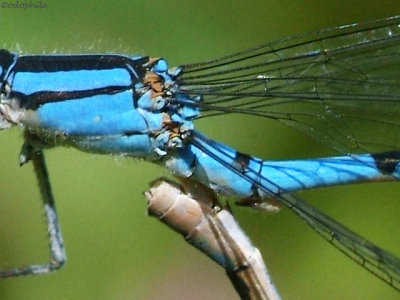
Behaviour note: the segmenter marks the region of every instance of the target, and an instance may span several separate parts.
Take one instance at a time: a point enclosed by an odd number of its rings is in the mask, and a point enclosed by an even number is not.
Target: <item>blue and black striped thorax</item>
[[[190,106],[179,104],[199,101],[198,97],[193,99],[180,92],[176,80],[183,69],[169,70],[167,62],[163,59],[153,59],[145,56],[129,57],[118,55],[37,55],[19,56],[4,50],[0,50],[1,96],[0,110],[2,114],[2,128],[6,128],[9,124],[22,124],[26,129],[36,133],[43,140],[43,144],[52,144],[56,136],[57,143],[71,145],[83,150],[94,152],[111,153],[156,158],[166,155],[168,149],[182,146],[193,128],[193,119],[200,114],[196,105]]]

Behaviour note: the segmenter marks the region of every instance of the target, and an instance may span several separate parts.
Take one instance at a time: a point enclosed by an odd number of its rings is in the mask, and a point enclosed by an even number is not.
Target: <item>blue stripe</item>
[[[113,95],[100,95],[79,99],[57,102],[50,102],[40,106],[37,110],[39,118],[40,126],[51,130],[64,132],[69,135],[74,135],[101,136],[117,134],[137,132],[144,133],[148,132],[148,126],[144,117],[133,107],[134,97],[131,91],[126,91]],[[159,119],[159,127],[162,123]]]
[[[56,72],[17,72],[14,77],[12,85],[14,91],[17,91],[27,95],[41,91],[58,91],[62,92],[75,91],[89,90],[111,86],[130,86],[132,83],[132,79],[130,74],[126,69],[120,68],[114,68],[116,69],[93,70],[60,71]]]

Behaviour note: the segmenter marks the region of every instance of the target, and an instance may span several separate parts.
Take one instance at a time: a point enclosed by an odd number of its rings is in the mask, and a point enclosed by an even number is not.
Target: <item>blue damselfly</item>
[[[349,148],[351,152],[355,152],[353,147],[358,147],[363,150],[372,150],[376,149],[372,147],[379,146],[380,145],[374,145],[370,148],[371,145],[364,145],[360,143],[361,139],[360,140],[358,135],[355,139],[349,138],[351,139],[348,139],[339,137],[339,142],[335,142],[333,138],[338,138],[337,137],[336,133],[339,132],[343,134],[347,137],[347,132],[344,130],[348,127],[345,128],[341,127],[338,130],[325,125],[320,127],[332,129],[332,133],[331,131],[324,131],[324,134],[313,133],[310,134],[315,136],[314,137],[322,139],[327,143],[331,142],[333,143],[333,147],[337,149],[341,152],[343,153],[347,153]],[[283,78],[284,81],[280,82],[278,82],[277,78],[279,77],[276,73],[272,72],[271,74],[267,75],[262,72],[263,71],[256,70],[257,74],[257,79],[258,85],[260,88],[261,86],[263,91],[268,91],[268,96],[275,96],[279,94],[279,90],[281,86],[283,86],[287,87],[289,83],[293,83],[293,78],[290,78],[290,74],[297,74],[298,70],[289,70],[289,74],[286,74],[286,78]],[[329,103],[328,105],[325,104],[329,101],[322,101],[323,103],[320,101],[320,106],[316,107],[311,104],[311,107],[316,108],[321,110],[313,113],[313,116],[317,116],[316,120],[317,124],[316,126],[314,123],[312,125],[304,126],[302,129],[306,131],[310,129],[313,131],[320,128],[319,122],[320,123],[321,123],[325,122],[330,124],[336,119],[340,120],[342,115],[344,115],[344,113],[340,110],[342,109],[341,105],[340,104],[337,108],[334,104]],[[375,161],[369,156],[365,156],[363,157],[359,157],[355,160],[354,161],[352,157],[351,160],[354,164],[360,162],[359,166],[363,168],[365,168],[359,172],[360,171],[357,171],[353,172],[353,168],[351,171],[346,173],[353,173],[349,175],[355,175],[354,179],[359,179],[358,174],[368,175],[369,170],[375,169],[376,172],[375,164],[374,166],[376,159]],[[312,52],[308,52],[305,58],[305,59],[309,59],[313,61],[314,63],[314,55],[321,55],[320,57],[328,58],[330,59],[331,52],[330,51],[324,52],[319,52],[314,49],[310,51]],[[356,108],[358,113],[362,114],[367,119],[369,124],[375,122],[375,120],[370,119],[368,113],[369,113],[368,109],[364,105],[360,105],[360,106]],[[318,100],[321,100],[319,97],[325,98],[324,97],[323,92],[321,92],[321,87],[320,83],[316,83],[312,78],[309,82],[311,82],[310,88],[312,89],[316,87],[318,87],[316,90],[318,94],[317,98],[314,99]],[[240,156],[238,160],[236,161],[239,168],[245,168],[248,161],[248,158],[245,156]],[[293,116],[295,112],[299,112],[299,107],[297,107],[291,108],[290,105],[286,106],[290,109],[293,109],[293,111],[289,111],[293,114],[291,116],[285,120],[288,124],[293,121],[291,117]],[[301,89],[304,87],[301,87],[300,90],[294,90],[295,96],[297,98],[304,98],[304,94],[302,93],[306,93]],[[201,91],[195,90],[193,90],[193,94],[197,94],[199,93],[205,95],[205,100],[208,96],[206,94],[210,92],[206,89],[202,89]],[[181,166],[177,167],[176,166],[176,161],[168,161],[169,166],[174,169],[177,170],[181,171]],[[224,85],[222,86],[217,86],[220,92],[222,88],[222,91],[226,90],[226,87],[234,83],[230,82],[229,84],[224,83]],[[393,130],[394,135],[392,136],[392,140],[390,145],[396,145],[396,134]],[[298,180],[296,175],[296,180],[294,180],[294,185],[299,184],[300,182],[300,186],[304,185],[304,181],[300,180]],[[327,86],[325,87],[331,88],[335,91],[339,89],[339,87],[332,86],[330,83],[325,85]],[[247,191],[243,192],[243,190],[237,191],[234,192],[237,193],[245,193],[240,195],[244,196],[242,195],[246,194],[248,197],[249,193],[246,187]],[[317,175],[318,180],[321,180],[327,183],[327,179],[320,176],[321,174]],[[267,186],[268,191],[272,191],[274,193],[278,192],[278,189],[274,190],[271,186]],[[347,65],[345,66],[339,64],[334,66],[338,68],[344,70],[343,66],[344,67],[348,67]],[[191,84],[189,81],[183,81],[183,83],[179,86],[185,86],[185,83],[188,87],[190,83]],[[167,151],[166,150],[162,148],[157,148],[158,153],[164,154],[163,153],[163,151]],[[189,70],[189,67],[186,67],[183,72],[189,76],[190,76],[190,73],[186,70]],[[377,161],[383,162],[385,157],[386,158],[389,156],[380,156],[379,160]],[[301,123],[302,122],[298,120],[294,123],[297,128]],[[66,132],[68,133],[64,136],[68,139],[68,135],[70,136],[75,134],[70,132]],[[319,169],[325,172],[329,169],[333,168],[330,164],[327,169]],[[346,126],[349,125],[339,121],[339,126]],[[201,82],[201,85],[205,86],[205,84],[209,85],[211,83],[209,82]],[[319,118],[319,116],[327,117],[331,117],[333,118],[327,120],[323,118]],[[340,161],[336,158],[337,159],[333,159],[333,163],[337,164]],[[379,66],[380,66],[382,61],[380,60],[379,60],[375,63]],[[232,94],[228,94],[229,97],[235,97],[238,95]],[[349,115],[346,115],[347,120],[349,120],[353,117]],[[308,107],[304,108],[300,107],[302,110],[303,108],[305,112],[308,112]],[[220,150],[225,152],[229,151],[225,148],[221,148]],[[234,86],[235,91],[239,91],[237,90],[241,88],[240,87]],[[285,108],[286,103],[282,103],[280,106]],[[63,130],[61,130],[61,138],[65,138],[62,135],[64,134]],[[225,188],[226,186],[227,185],[221,184],[219,187]],[[204,139],[200,136],[199,142],[204,141]],[[389,114],[393,112],[394,114],[394,110],[392,106],[390,113],[389,111]],[[360,128],[360,133],[365,132],[365,130],[361,130],[364,128]],[[265,193],[262,188],[258,193]],[[292,85],[293,89],[297,89],[296,85]],[[45,63],[41,62],[40,61],[39,65],[45,65]],[[350,86],[347,90],[348,91],[352,92],[351,88]],[[65,110],[64,108],[59,109],[67,112],[68,108]],[[190,172],[190,168],[189,170],[185,170],[181,173],[186,172]],[[380,109],[376,107],[375,107],[371,107],[371,109]],[[389,40],[394,41],[394,36],[392,39],[392,36]],[[354,70],[348,69],[349,73],[350,73]],[[218,82],[220,83],[222,79],[218,78]],[[280,120],[284,120],[282,117],[277,118]],[[279,70],[283,70],[283,68],[279,66]],[[37,109],[42,104],[38,104],[38,107],[34,108]],[[394,155],[389,157],[396,159]],[[281,173],[287,173],[286,169]],[[199,144],[199,147],[203,147],[204,145]],[[280,168],[283,168],[285,166],[279,165]],[[154,89],[152,89],[157,91],[157,87],[154,87]],[[383,85],[380,85],[379,88],[383,88]],[[332,93],[332,90],[328,90],[329,93]],[[386,165],[386,171],[388,170],[387,163]],[[354,79],[354,82],[360,79],[356,78],[358,79]],[[301,103],[306,103],[306,101],[301,101]],[[42,105],[43,109],[47,105]],[[380,164],[385,166],[385,162]],[[380,137],[379,133],[375,136]],[[309,166],[308,161],[306,165],[307,167]],[[306,184],[308,187],[313,185]],[[312,71],[313,72],[316,70],[307,69]],[[207,74],[211,74],[207,72],[210,70],[206,70]],[[382,113],[388,113],[386,110]],[[254,111],[250,111],[252,114],[254,114]],[[348,162],[349,161],[345,161],[346,166]],[[288,188],[287,189],[287,190],[292,189],[292,187]],[[250,109],[250,110],[254,108],[255,107],[250,107]],[[374,173],[378,175],[379,175],[379,172]],[[279,187],[282,188],[281,184],[279,184]],[[293,55],[293,53],[289,53],[289,55]],[[224,65],[227,61],[223,61]],[[344,88],[341,84],[340,88]],[[215,94],[215,90],[211,93]],[[275,116],[271,116],[269,117],[275,118]],[[395,150],[391,148],[390,149],[386,149],[389,150]],[[214,154],[210,153],[208,153],[212,156]],[[287,188],[283,187],[283,191]],[[85,57],[86,60],[88,60],[88,57]],[[246,110],[248,110],[249,108],[245,107]],[[56,141],[57,144],[61,141]],[[365,159],[369,161],[366,163]],[[317,184],[319,185],[322,183],[320,182]],[[185,80],[184,76],[183,75],[183,80]],[[303,164],[300,165],[301,169]],[[391,61],[391,64],[393,64],[393,61]],[[361,74],[359,71],[357,74]],[[310,74],[306,74],[307,77]],[[382,82],[378,82],[379,85]],[[198,85],[198,82],[194,84]],[[36,85],[37,88],[40,85]],[[189,99],[183,99],[186,101]],[[227,99],[223,99],[224,102]],[[60,117],[56,119],[60,120]],[[386,126],[384,130],[387,130]],[[346,142],[350,142],[347,145]],[[82,147],[86,147],[86,143],[85,145]],[[360,148],[364,146],[364,149]],[[276,166],[274,166],[274,169],[276,169]],[[345,181],[349,179],[344,179],[344,181]],[[331,66],[330,62],[328,65]],[[86,139],[84,142],[87,143]],[[292,174],[289,175],[294,177]],[[329,71],[327,72],[333,72],[331,71],[327,70]],[[274,109],[274,114],[276,111]],[[351,87],[351,82],[350,81],[350,85]],[[35,87],[36,91],[38,90]],[[276,187],[276,184],[273,185]],[[197,71],[195,72],[199,72],[201,71]],[[393,99],[394,101],[397,99]],[[346,107],[342,108],[346,109]],[[190,114],[192,113],[194,112],[190,112]],[[384,146],[384,150],[386,150]],[[290,167],[291,169],[291,165],[289,165]],[[376,175],[372,175],[370,176],[374,176]],[[294,188],[298,188],[298,186],[296,187]],[[158,70],[162,70],[162,67],[161,69]],[[48,82],[50,81],[45,80]],[[77,141],[80,142],[81,144],[81,141]],[[359,31],[359,29],[356,30]],[[362,56],[361,59],[363,59]],[[27,60],[29,60],[28,57]],[[255,70],[254,67],[253,70]],[[24,86],[24,84],[21,85]],[[345,98],[342,99],[345,100]],[[306,104],[303,105],[306,106]],[[246,111],[244,112],[250,112]],[[50,114],[53,115],[53,113]],[[390,126],[390,124],[387,125]],[[396,124],[393,125],[396,126]],[[215,144],[212,145],[215,146]],[[304,173],[303,170],[302,173]],[[362,37],[361,40],[363,39]],[[258,50],[253,50],[256,51]],[[260,50],[263,51],[265,50]],[[251,52],[254,53],[256,52]],[[330,54],[328,55],[325,54]],[[35,59],[36,61],[36,56]],[[290,72],[295,72],[293,73]],[[169,80],[168,78],[167,81]],[[208,80],[210,79],[205,79]],[[246,93],[248,92],[247,90]],[[60,107],[62,106],[57,106]],[[361,125],[363,124],[358,124]],[[182,153],[185,154],[187,153]],[[368,178],[363,178],[366,179]],[[235,187],[237,186],[236,184]]]

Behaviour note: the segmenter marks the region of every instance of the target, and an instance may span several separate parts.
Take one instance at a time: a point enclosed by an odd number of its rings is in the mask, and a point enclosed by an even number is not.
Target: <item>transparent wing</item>
[[[395,256],[380,248],[344,226],[307,203],[298,196],[291,194],[274,194],[265,187],[260,184],[260,182],[272,182],[266,178],[260,178],[259,171],[248,168],[243,169],[243,166],[233,165],[226,162],[234,160],[234,157],[230,157],[224,149],[220,149],[216,143],[195,132],[193,134],[192,143],[214,159],[230,170],[241,176],[244,179],[267,194],[276,199],[289,208],[309,224],[321,236],[340,250],[354,261],[373,274],[384,281],[395,289],[400,291],[400,260]],[[212,147],[213,151],[208,150]]]
[[[301,36],[263,45],[219,59],[183,66],[183,71],[178,81],[181,92],[202,96],[201,108],[203,117],[229,113],[244,113],[274,119],[310,136],[343,153],[368,152],[380,152],[400,148],[400,59],[400,17],[392,17],[387,19],[338,27],[312,32]]]

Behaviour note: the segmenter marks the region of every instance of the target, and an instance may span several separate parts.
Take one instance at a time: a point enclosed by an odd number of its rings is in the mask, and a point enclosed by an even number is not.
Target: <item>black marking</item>
[[[240,165],[241,172],[244,172],[247,168],[251,159],[252,158],[248,155],[240,152],[236,152],[235,159],[234,157],[234,161],[239,167]]]
[[[146,72],[145,66],[149,60],[148,56],[144,57],[132,58],[119,55],[29,55],[27,56],[19,56],[12,73],[25,72],[31,72],[36,73],[49,72],[88,70],[105,70],[109,69],[122,68],[128,71],[131,77],[131,84],[128,86],[107,86],[95,89],[78,91],[40,91],[27,95],[17,92],[19,91],[12,90],[10,97],[21,101],[21,106],[27,109],[36,109],[41,105],[51,102],[79,99],[101,94],[106,94],[110,95],[125,91],[129,89],[134,89],[134,85],[138,82],[142,82]],[[0,50],[0,63],[4,67],[15,57],[11,54],[5,51]],[[135,100],[132,104],[136,107]]]
[[[395,170],[400,161],[400,152],[398,151],[392,151],[390,152],[386,152],[374,154],[371,155],[374,159],[377,167],[380,172],[384,174],[388,174],[388,175],[392,174]]]
[[[7,78],[6,78],[8,74],[10,69],[13,65],[15,63],[16,55],[13,54],[4,49],[0,49],[0,65],[2,69],[2,71],[0,75],[0,80],[3,85],[3,80],[7,80]]]
[[[144,133],[140,131],[127,131],[123,132],[124,137],[125,136],[129,136],[128,137],[130,136],[137,135],[143,135]]]
[[[135,70],[142,69],[143,75],[146,71],[143,65],[149,61],[149,57],[142,57],[133,59],[125,56],[117,55],[28,55],[19,57],[16,65],[15,72],[51,72],[66,71],[89,70],[101,70],[119,68],[126,68],[128,65],[134,68]]]
[[[25,95],[21,93],[17,92],[10,92],[10,98],[20,99],[21,107],[28,109],[36,110],[39,106],[47,103],[58,102],[69,100],[77,100],[103,94],[106,95],[111,95],[126,91],[132,88],[131,86],[106,86],[108,87],[87,90],[77,91],[65,91],[61,92],[55,91],[43,91],[34,93],[29,95]]]

